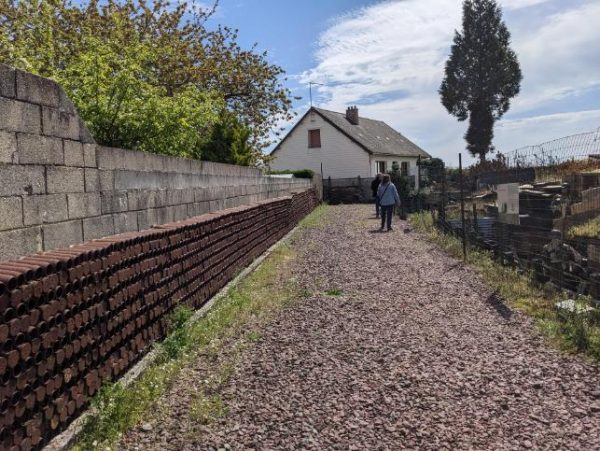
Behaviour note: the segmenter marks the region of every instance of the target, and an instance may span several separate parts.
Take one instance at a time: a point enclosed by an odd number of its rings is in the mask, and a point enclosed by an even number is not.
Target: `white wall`
[[[323,177],[340,178],[371,177],[371,165],[368,153],[316,113],[309,113],[304,119],[291,133],[274,154],[275,158],[270,167],[275,170],[296,169],[310,169],[319,174],[321,173],[321,162],[323,169]],[[312,129],[320,129],[321,141],[321,148],[308,148],[308,131]]]
[[[389,171],[392,169],[392,165],[395,160],[401,168],[402,162],[407,162],[409,165],[409,176],[415,176],[416,181],[417,169],[417,164],[418,158],[416,157],[385,156],[375,155],[370,156],[371,163],[370,163],[373,176],[377,174],[378,171],[377,166],[377,161],[386,161],[386,170]]]

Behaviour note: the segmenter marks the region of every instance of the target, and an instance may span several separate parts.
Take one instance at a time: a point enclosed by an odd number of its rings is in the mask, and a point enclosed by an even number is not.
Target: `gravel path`
[[[205,428],[193,428],[182,412],[189,408],[183,385],[200,383],[202,364],[174,386],[164,403],[174,412],[150,427],[135,429],[120,444],[121,449],[161,449],[357,449],[550,449],[589,450],[600,449],[600,369],[576,357],[564,356],[549,348],[536,334],[528,318],[501,305],[470,271],[415,233],[404,233],[404,223],[397,223],[392,233],[370,233],[377,225],[368,206],[339,206],[330,208],[331,221],[326,227],[307,229],[297,246],[300,254],[294,273],[312,292],[314,296],[283,312],[262,328],[260,340],[242,353],[235,371],[221,391],[229,414]]]

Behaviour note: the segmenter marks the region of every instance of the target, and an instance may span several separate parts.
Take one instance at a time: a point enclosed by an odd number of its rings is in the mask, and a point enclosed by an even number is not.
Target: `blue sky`
[[[303,98],[293,105],[300,115],[308,108],[308,80],[324,84],[313,89],[313,97],[317,106],[343,112],[348,105],[358,105],[362,116],[384,120],[435,156],[442,157],[451,164],[456,164],[458,152],[463,151],[466,123],[459,123],[442,108],[437,92],[455,29],[460,29],[462,0],[320,0],[223,0],[213,21],[239,28],[241,42],[245,47],[257,43],[259,49],[269,51],[269,60],[282,66],[289,75],[287,86]],[[572,134],[598,129],[600,125],[600,0],[499,0],[524,74],[521,93],[512,103],[511,109],[496,126],[494,143],[499,150],[506,151]]]

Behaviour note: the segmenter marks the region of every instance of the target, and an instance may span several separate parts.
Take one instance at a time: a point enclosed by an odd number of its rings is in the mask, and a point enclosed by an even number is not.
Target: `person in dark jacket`
[[[375,202],[376,210],[376,218],[379,218],[380,214],[380,208],[378,194],[377,196],[378,189],[380,185],[382,177],[382,174],[378,173],[374,179],[371,184],[372,194],[373,197]]]
[[[383,175],[381,184],[379,186],[377,195],[379,200],[381,211],[381,226],[380,230],[384,231],[384,225],[387,225],[387,231],[391,231],[392,229],[391,225],[394,206],[400,204],[400,198],[396,186],[392,183],[388,174]]]

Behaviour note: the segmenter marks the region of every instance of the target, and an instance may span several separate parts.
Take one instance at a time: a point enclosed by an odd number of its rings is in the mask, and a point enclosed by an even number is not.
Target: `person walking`
[[[380,230],[383,231],[385,226],[387,226],[387,231],[391,231],[392,227],[391,225],[394,206],[400,204],[400,198],[396,186],[392,183],[388,174],[383,175],[381,184],[379,185],[377,195],[379,200],[381,216],[381,226]]]
[[[382,175],[383,174],[378,173],[374,179],[371,184],[372,195],[374,199],[376,208],[376,218],[379,218],[380,214],[380,209],[378,193],[378,189],[381,183]]]

